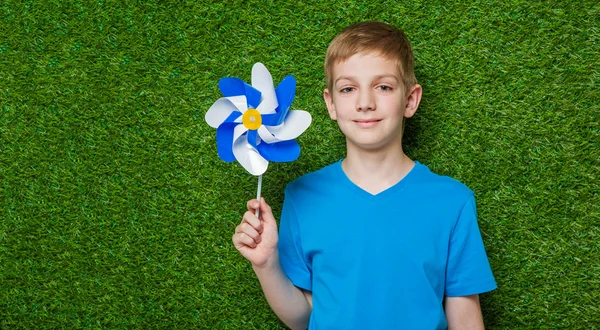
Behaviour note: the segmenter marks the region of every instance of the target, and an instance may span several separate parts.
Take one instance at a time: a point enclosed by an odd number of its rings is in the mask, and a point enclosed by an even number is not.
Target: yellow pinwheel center
[[[262,122],[262,118],[260,113],[258,110],[250,108],[243,114],[242,121],[245,127],[249,129],[250,130],[256,130],[261,126]]]

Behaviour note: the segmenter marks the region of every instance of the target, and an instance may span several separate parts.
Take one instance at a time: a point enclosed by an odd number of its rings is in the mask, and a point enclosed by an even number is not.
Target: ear
[[[422,94],[422,87],[418,84],[416,84],[408,90],[407,95],[406,106],[404,110],[404,117],[409,118],[413,116],[417,110],[421,100]]]
[[[335,107],[332,96],[328,90],[329,89],[325,89],[323,95],[330,117],[333,120],[337,120],[337,115],[335,109]]]

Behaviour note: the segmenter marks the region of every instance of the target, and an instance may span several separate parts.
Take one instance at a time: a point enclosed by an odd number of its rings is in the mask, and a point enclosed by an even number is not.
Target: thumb
[[[260,212],[262,220],[268,223],[275,223],[275,221],[274,216],[273,216],[271,207],[266,203],[265,199],[261,197],[260,204]]]

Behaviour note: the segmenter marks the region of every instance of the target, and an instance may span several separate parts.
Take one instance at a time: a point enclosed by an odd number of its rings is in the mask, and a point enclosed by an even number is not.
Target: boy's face
[[[333,84],[333,90],[324,90],[324,96],[328,109],[331,118],[337,121],[340,128],[346,137],[348,148],[355,147],[365,150],[380,150],[389,147],[401,147],[402,125],[403,117],[409,118],[416,112],[421,96],[421,88],[418,84],[411,87],[407,90],[403,85],[396,61],[382,57],[374,53],[357,53],[345,61],[334,64],[332,72]]]

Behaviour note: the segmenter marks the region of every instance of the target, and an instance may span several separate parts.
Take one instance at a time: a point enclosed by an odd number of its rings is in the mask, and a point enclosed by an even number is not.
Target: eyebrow
[[[395,75],[391,74],[386,74],[382,75],[379,75],[374,77],[374,80],[376,80],[384,78],[392,78],[398,82],[399,82],[398,78]],[[347,79],[348,80],[355,80],[355,77],[349,76],[340,76],[334,82],[335,85],[339,80]]]

